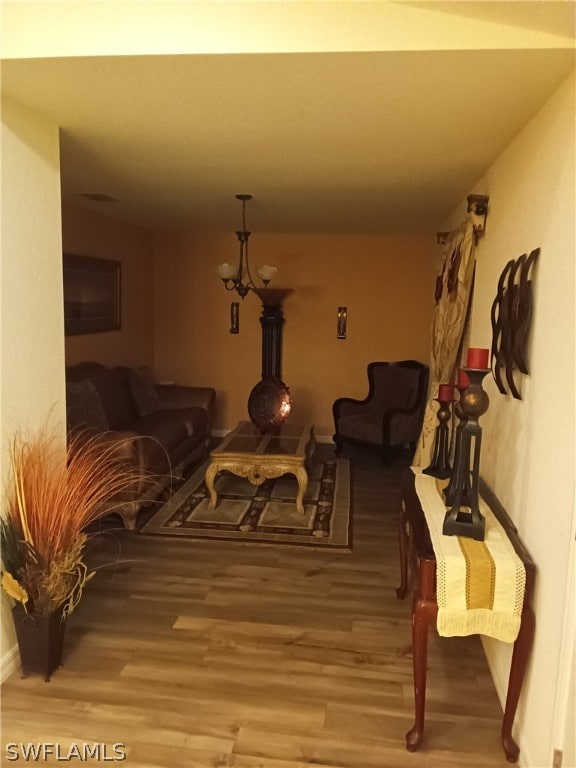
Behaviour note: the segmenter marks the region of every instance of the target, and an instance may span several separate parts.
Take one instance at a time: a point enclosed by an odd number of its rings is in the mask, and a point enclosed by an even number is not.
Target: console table
[[[438,606],[436,595],[436,559],[423,509],[415,485],[415,476],[409,468],[403,475],[403,501],[400,519],[399,534],[401,577],[401,584],[396,591],[399,599],[404,598],[411,584],[416,583],[414,596],[412,630],[415,709],[415,725],[406,735],[406,743],[408,751],[415,751],[421,745],[424,729],[427,658],[427,644],[429,627],[436,625]],[[526,669],[532,646],[535,627],[535,619],[532,604],[535,576],[535,566],[519,537],[517,530],[506,512],[490,489],[481,480],[481,495],[502,526],[525,568],[526,578],[519,632],[514,644],[502,730],[502,744],[508,761],[516,762],[519,755],[519,747],[512,737],[512,728]]]

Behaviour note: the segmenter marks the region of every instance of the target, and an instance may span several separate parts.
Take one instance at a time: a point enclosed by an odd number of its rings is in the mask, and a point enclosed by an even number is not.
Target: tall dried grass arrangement
[[[110,502],[120,495],[125,499],[141,485],[145,475],[136,466],[126,462],[126,444],[80,433],[70,437],[65,455],[56,438],[44,432],[30,440],[18,433],[11,443],[11,477],[8,489],[6,510],[1,522],[2,559],[5,567],[2,577],[2,586],[9,595],[23,604],[25,611],[47,615],[61,606],[65,617],[69,615],[79,602],[84,586],[93,575],[84,562],[85,547],[87,540],[86,527],[101,515],[105,504],[110,510]]]

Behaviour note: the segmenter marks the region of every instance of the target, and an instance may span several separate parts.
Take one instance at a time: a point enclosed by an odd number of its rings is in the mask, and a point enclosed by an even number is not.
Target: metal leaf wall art
[[[498,282],[497,294],[492,304],[491,313],[492,332],[491,367],[498,390],[503,394],[510,394],[517,399],[522,399],[514,377],[515,370],[528,375],[527,349],[532,315],[532,275],[535,263],[540,252],[538,247],[528,255],[524,254],[517,259],[508,261],[502,272]]]

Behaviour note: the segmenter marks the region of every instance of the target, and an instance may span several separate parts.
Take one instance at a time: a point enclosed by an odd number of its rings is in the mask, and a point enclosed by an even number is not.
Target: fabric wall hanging
[[[468,215],[459,227],[452,232],[439,234],[443,247],[443,254],[436,282],[435,296],[436,304],[432,325],[432,340],[428,399],[422,430],[413,462],[414,466],[428,466],[437,421],[435,397],[440,384],[453,382],[466,329],[468,312],[471,298],[478,236],[483,233],[487,214],[488,197],[483,195],[469,195],[468,200]]]

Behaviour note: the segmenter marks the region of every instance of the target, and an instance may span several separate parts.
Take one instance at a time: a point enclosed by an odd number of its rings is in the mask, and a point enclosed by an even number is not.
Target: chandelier
[[[242,202],[242,230],[236,232],[240,245],[240,255],[238,267],[227,263],[220,264],[217,269],[219,276],[224,283],[226,290],[236,290],[242,299],[248,294],[249,290],[254,290],[255,286],[251,275],[248,256],[248,242],[251,232],[246,230],[246,223],[245,214],[246,202],[253,198],[251,194],[239,194],[235,197]],[[276,266],[263,265],[256,268],[256,273],[266,287],[277,271]]]

